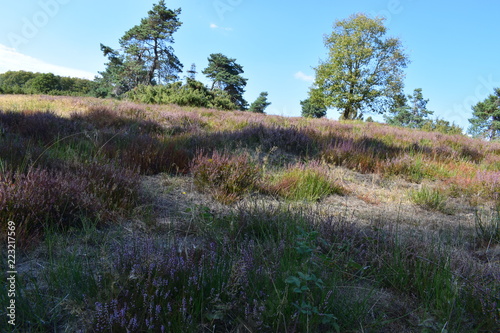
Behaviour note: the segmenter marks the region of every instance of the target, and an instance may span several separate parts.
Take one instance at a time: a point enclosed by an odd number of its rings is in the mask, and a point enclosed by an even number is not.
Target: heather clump
[[[138,239],[124,246],[117,247],[113,253],[113,267],[120,278],[115,282],[120,291],[116,296],[103,302],[96,302],[94,328],[95,332],[105,332],[119,330],[144,331],[175,331],[179,330],[196,331],[205,327],[217,327],[224,330],[237,329],[243,320],[247,328],[262,329],[268,295],[259,284],[267,278],[267,273],[258,257],[261,253],[253,241],[246,241],[237,248],[232,244],[225,242],[219,244],[212,242],[202,248],[179,250],[180,244],[163,245],[152,239]]]
[[[240,198],[243,194],[248,192],[255,188],[260,175],[259,168],[251,163],[248,156],[244,155],[237,156],[233,156],[215,151],[210,155],[204,155],[200,153],[195,157],[191,165],[194,183],[198,190],[210,193],[219,201],[229,203],[234,202]]]
[[[265,150],[268,150],[276,147],[285,152],[302,156],[312,156],[316,150],[316,144],[313,139],[312,132],[292,126],[287,127],[276,125],[251,124],[240,130],[236,130],[228,133],[228,139],[231,141],[241,142],[242,145],[249,147],[259,147]]]
[[[126,134],[120,133],[106,132],[101,135],[99,139],[99,152],[103,154],[110,159],[119,161],[130,168],[136,170],[141,174],[148,175],[157,174],[162,172],[177,173],[187,173],[190,158],[189,152],[184,149],[176,147],[175,143],[168,140],[146,134],[134,134],[130,133]]]
[[[63,171],[51,171],[39,168],[32,168],[25,173],[18,171],[14,172],[10,171],[4,172],[0,175],[0,215],[2,221],[17,221],[18,241],[21,246],[28,245],[28,241],[38,237],[46,228],[60,230],[67,230],[72,227],[80,227],[84,219],[97,219],[102,223],[120,214],[130,212],[138,198],[138,184],[136,175],[128,170],[109,165],[91,165],[87,166],[78,166],[71,170],[67,169]]]
[[[84,122],[99,130],[105,129],[109,131],[133,133],[144,134],[161,134],[164,130],[160,124],[151,120],[145,119],[143,115],[145,112],[141,110],[135,110],[131,107],[127,108],[113,108],[110,106],[106,106],[91,106],[85,113],[74,113],[71,117],[72,120]]]
[[[58,116],[51,112],[0,112],[0,123],[2,130],[7,133],[17,135],[24,138],[29,139],[36,143],[49,144],[56,140],[82,131],[83,127],[78,123]]]

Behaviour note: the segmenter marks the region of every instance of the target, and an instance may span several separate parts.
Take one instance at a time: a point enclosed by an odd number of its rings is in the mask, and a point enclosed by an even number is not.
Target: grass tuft
[[[426,186],[422,186],[419,190],[412,190],[409,192],[410,198],[414,203],[426,209],[444,212],[446,212],[446,196],[442,194],[439,190],[430,188]]]
[[[329,179],[326,171],[319,163],[314,163],[310,165],[300,164],[291,167],[282,174],[277,176],[272,185],[267,186],[269,192],[290,200],[318,201],[331,194],[343,195],[346,191],[343,186]]]

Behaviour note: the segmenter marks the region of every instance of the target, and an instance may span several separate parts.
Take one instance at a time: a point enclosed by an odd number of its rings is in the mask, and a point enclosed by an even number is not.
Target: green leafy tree
[[[321,118],[325,116],[326,116],[327,111],[327,107],[323,106],[324,105],[319,106],[313,103],[310,98],[309,98],[305,100],[300,102],[300,103],[302,107],[302,117],[311,118]]]
[[[404,127],[413,128],[421,128],[426,122],[428,117],[434,113],[433,111],[427,110],[427,104],[429,100],[423,98],[422,89],[418,88],[414,90],[413,95],[408,95],[405,99],[405,105],[391,110],[392,116],[384,116],[387,124]]]
[[[25,84],[29,81],[38,75],[32,72],[22,71],[8,71],[0,75],[0,86],[5,93],[9,93],[18,94],[26,93],[25,88]]]
[[[469,119],[471,125],[468,130],[468,133],[475,137],[479,137],[491,140],[498,140],[500,137],[500,88],[496,88],[493,94],[489,96],[483,101],[478,103],[472,107],[473,113],[473,117]]]
[[[259,96],[250,106],[249,111],[251,112],[260,113],[264,113],[265,109],[272,104],[267,100],[268,94],[267,92],[261,92]]]
[[[408,63],[407,57],[404,53],[401,41],[396,38],[385,38],[387,29],[383,24],[384,18],[372,19],[363,14],[356,14],[345,20],[337,21],[334,25],[334,29],[331,35],[325,38],[325,45],[329,50],[328,60],[321,63],[316,69],[316,76],[314,84],[310,92],[311,99],[316,104],[337,108],[341,113],[341,119],[362,119],[363,113],[370,112],[383,113],[392,108],[402,105],[404,69]]]
[[[227,92],[231,97],[231,101],[241,110],[246,110],[248,104],[243,97],[244,89],[248,80],[240,75],[244,73],[242,66],[236,63],[236,59],[230,58],[222,54],[218,53],[216,54],[211,54],[208,59],[208,67],[203,70],[202,73],[212,80],[211,90],[220,89]]]
[[[43,74],[38,74],[32,79],[27,82],[24,88],[31,93],[38,94],[38,93],[43,94],[47,94],[52,91],[56,91],[61,90],[60,77],[55,75],[51,73],[47,73]]]
[[[161,0],[148,13],[148,17],[142,19],[140,24],[127,31],[119,41],[122,53],[107,46],[101,44],[101,49],[109,61],[105,72],[99,73],[103,76],[99,81],[104,85],[110,86],[114,94],[119,94],[128,91],[141,84],[151,85],[171,82],[179,79],[178,75],[182,70],[183,65],[175,55],[171,44],[174,43],[173,35],[182,24],[178,18],[182,9],[171,10],[166,7],[165,1]]]

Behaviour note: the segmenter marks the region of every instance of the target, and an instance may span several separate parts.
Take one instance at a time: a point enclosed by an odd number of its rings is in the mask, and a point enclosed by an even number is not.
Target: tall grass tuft
[[[446,196],[442,194],[439,190],[430,188],[426,186],[422,186],[419,190],[412,190],[409,192],[410,198],[414,203],[426,209],[439,211],[446,212]]]
[[[265,186],[270,193],[273,193],[290,200],[318,201],[329,195],[336,194],[341,195],[346,192],[345,188],[337,183],[331,180],[323,166],[318,163],[313,163],[309,165],[303,164],[295,165],[291,167],[282,174],[277,176],[277,179],[273,181],[271,185]]]

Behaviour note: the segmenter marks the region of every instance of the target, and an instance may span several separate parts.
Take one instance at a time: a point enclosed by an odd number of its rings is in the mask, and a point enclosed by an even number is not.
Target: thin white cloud
[[[210,26],[211,29],[217,29],[227,31],[232,31],[233,29],[229,27],[221,27],[213,23],[211,23]]]
[[[314,77],[312,76],[307,75],[301,71],[298,72],[294,74],[294,76],[297,79],[308,82],[314,82]]]
[[[95,74],[81,70],[64,67],[47,63],[35,58],[17,52],[16,50],[0,44],[0,73],[3,73],[7,71],[18,71],[22,70],[27,71],[45,73],[52,73],[57,75],[90,79],[94,79]]]

